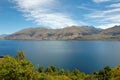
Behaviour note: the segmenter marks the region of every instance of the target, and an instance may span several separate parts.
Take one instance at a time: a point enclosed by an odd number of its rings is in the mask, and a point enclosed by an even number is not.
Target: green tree
[[[110,71],[111,75],[111,80],[120,80],[120,66],[118,66],[114,68]]]
[[[41,73],[44,72],[44,67],[43,66],[39,66],[38,71],[39,72]]]
[[[65,75],[68,76],[70,75],[70,70],[65,70]]]
[[[52,73],[53,71],[51,67],[49,66],[48,66],[45,71],[47,73]]]
[[[57,73],[60,75],[64,75],[65,74],[65,70],[63,69],[62,69]]]
[[[56,67],[54,66],[50,66],[53,72],[56,72]]]
[[[80,71],[77,69],[76,69],[73,71],[74,75],[78,76],[76,75],[80,74]]]
[[[99,71],[98,74],[98,79],[101,80],[109,80],[111,76],[110,74],[111,68],[108,66],[106,66],[106,67]]]
[[[0,79],[3,80],[37,80],[37,72],[35,72],[33,64],[26,59],[24,58],[22,58],[18,61],[16,58],[8,56],[5,56],[1,64],[0,65]]]
[[[26,58],[25,56],[25,52],[21,50],[19,50],[17,56],[18,60],[20,60]]]

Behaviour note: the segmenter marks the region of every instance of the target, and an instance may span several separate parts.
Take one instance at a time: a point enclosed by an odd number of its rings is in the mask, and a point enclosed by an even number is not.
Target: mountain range
[[[0,34],[0,38],[5,37],[9,34],[2,34],[1,36]]]
[[[30,28],[19,31],[12,34],[4,37],[4,39],[9,40],[120,40],[120,26],[116,26],[106,29],[101,29],[89,26],[71,26],[61,29],[55,29],[39,28]]]
[[[0,40],[3,39],[5,39],[3,38],[9,35],[7,34],[1,34],[0,36]]]

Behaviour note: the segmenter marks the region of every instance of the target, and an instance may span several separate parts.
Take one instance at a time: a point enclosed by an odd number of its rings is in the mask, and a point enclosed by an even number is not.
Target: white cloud
[[[89,14],[85,15],[85,17],[87,17],[92,20],[96,23],[100,25],[98,26],[97,27],[105,29],[106,28],[113,27],[115,25],[120,25],[120,13],[119,15],[120,11],[120,8],[112,8],[114,9],[102,10],[98,10],[94,11]]]
[[[84,6],[78,6],[77,8],[85,10],[87,10],[92,11],[97,9],[95,9],[89,8]]]
[[[112,4],[107,7],[117,8],[115,7],[120,7],[120,3],[114,3],[116,4]]]
[[[110,24],[103,24],[99,26],[96,27],[100,28],[105,29],[112,27],[116,25],[120,25],[120,23],[110,23],[112,24],[108,23]]]
[[[98,3],[109,2],[119,2],[120,0],[92,0],[93,2]]]
[[[67,26],[76,25],[77,25],[77,22],[72,19],[71,20],[71,16],[65,13],[61,12],[57,12],[58,8],[56,7],[59,5],[59,1],[57,0],[10,0],[13,1],[15,4],[16,2],[17,8],[18,10],[23,12],[24,13],[24,17],[28,18],[27,19],[27,20],[31,20],[35,21],[38,25],[42,25],[53,28],[62,28]]]
[[[113,1],[111,0],[93,0],[93,2],[98,3],[110,1]]]
[[[115,14],[119,15],[120,11],[120,8],[114,8],[116,9],[103,10],[100,11],[100,10],[93,11],[93,12],[87,15],[88,17],[95,18],[105,18],[109,16],[110,17],[117,15]]]

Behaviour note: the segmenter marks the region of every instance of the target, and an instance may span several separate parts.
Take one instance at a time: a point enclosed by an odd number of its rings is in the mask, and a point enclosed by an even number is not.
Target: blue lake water
[[[96,71],[97,71],[102,68],[108,65],[109,66],[113,67],[119,65],[120,63],[120,41],[25,41],[7,40],[1,40],[0,43],[0,55],[8,55],[15,56],[17,51],[20,50],[24,50],[26,53],[26,57],[35,65],[39,64],[40,65],[44,66],[55,65],[55,66],[63,68],[72,70],[76,68],[83,72],[90,73]]]

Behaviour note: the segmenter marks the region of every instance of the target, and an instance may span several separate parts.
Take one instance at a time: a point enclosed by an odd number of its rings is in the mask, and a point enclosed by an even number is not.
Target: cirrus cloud
[[[120,3],[114,3],[116,4],[112,4],[107,7],[115,8],[120,7]]]
[[[93,2],[98,3],[109,2],[119,2],[120,0],[92,0]]]
[[[107,24],[102,24],[96,27],[99,28],[106,29],[112,27],[116,25],[120,25],[119,23],[110,23],[112,24],[109,23]]]
[[[93,0],[93,2],[98,3],[110,1],[113,1],[111,0]]]
[[[17,9],[23,13],[23,16],[27,18],[27,20],[32,20],[38,24],[36,25],[41,25],[46,27],[55,28],[61,28],[73,25],[77,25],[78,23],[70,17],[72,16],[66,13],[64,13],[60,11],[59,10],[57,6],[61,4],[60,3],[58,0],[10,0],[17,5],[17,7],[16,5]],[[82,22],[83,21],[79,22],[82,23]]]
[[[120,11],[120,1],[119,3],[120,0],[116,0],[115,2],[111,0],[95,0],[93,1],[103,2],[101,1],[106,2],[108,2],[106,1],[112,2],[106,5],[104,5],[104,9],[100,10],[100,9],[92,11],[89,13],[84,15],[86,18],[96,23],[97,24],[96,27],[105,29],[108,28],[112,27],[116,25],[120,25],[120,13],[119,15]]]

